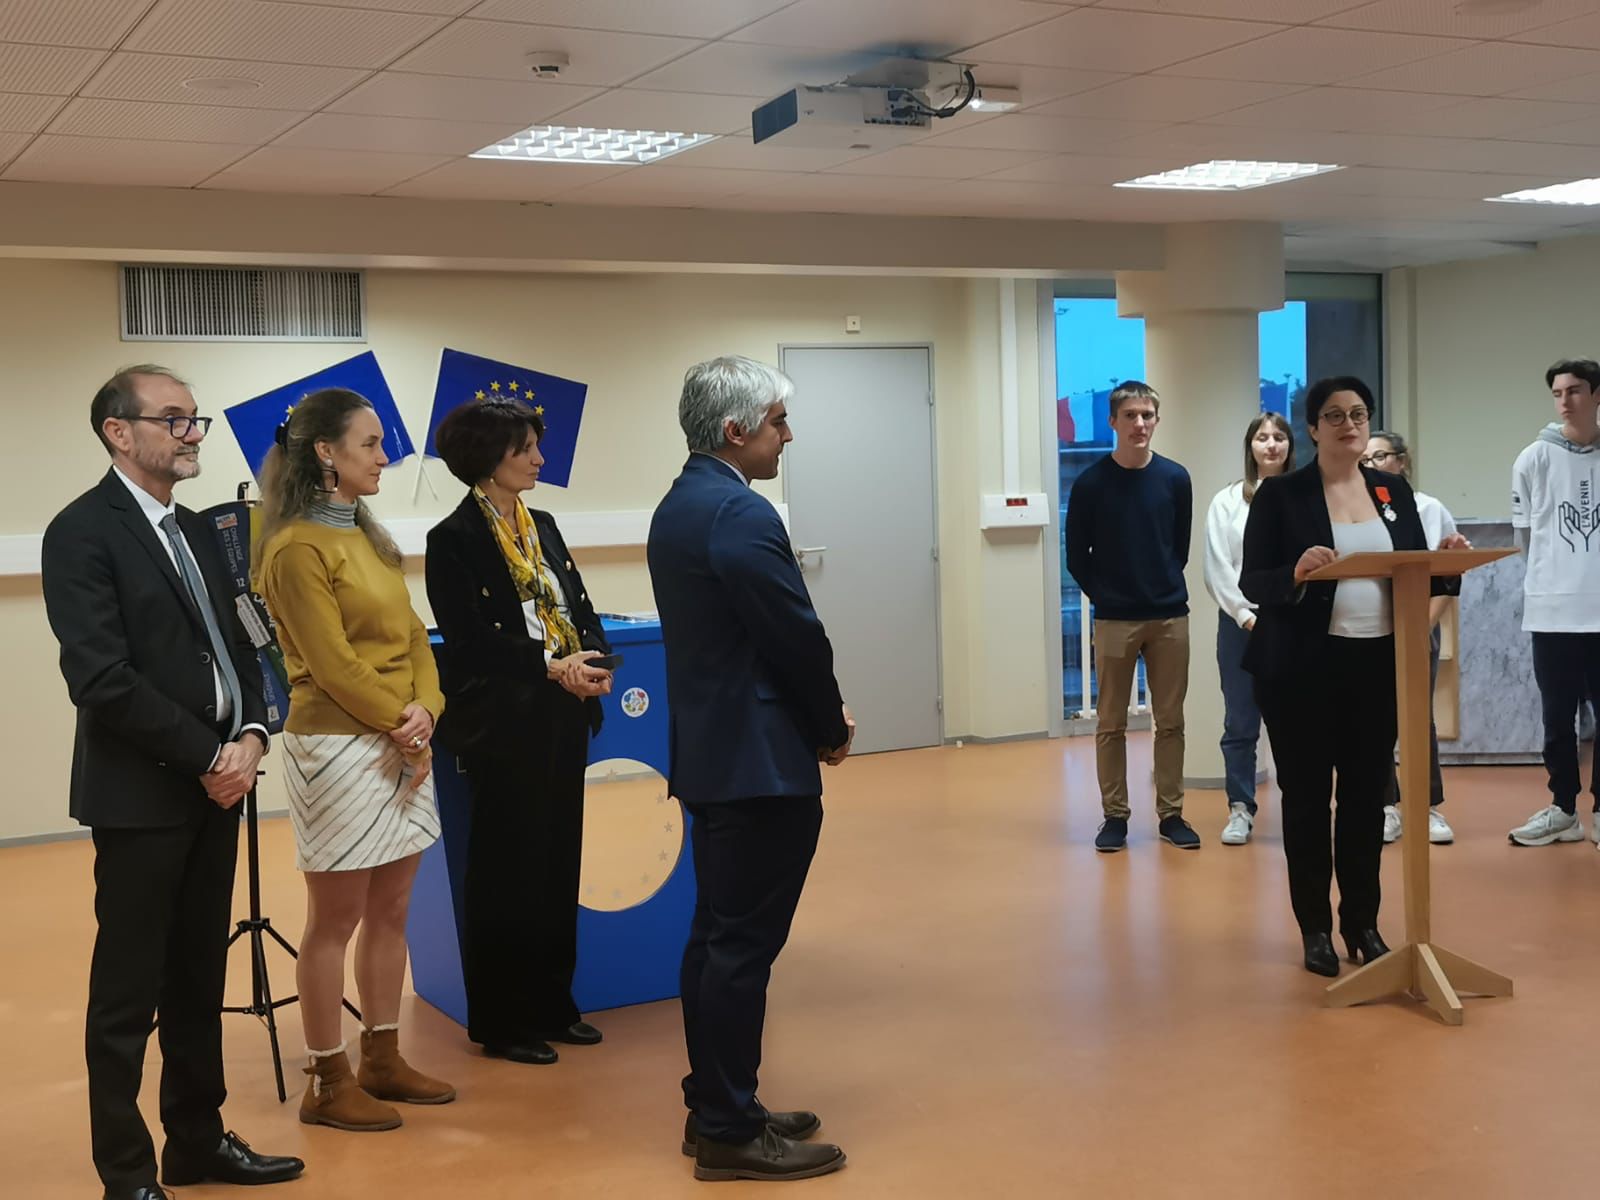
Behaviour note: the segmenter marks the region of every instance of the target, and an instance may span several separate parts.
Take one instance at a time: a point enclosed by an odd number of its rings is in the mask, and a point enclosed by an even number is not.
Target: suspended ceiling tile
[[[531,80],[467,79],[452,76],[381,72],[332,103],[328,111],[366,115],[515,123],[525,128],[601,93],[599,88]]]
[[[277,110],[213,107],[190,104],[167,104],[78,98],[69,102],[49,127],[51,133],[92,137],[144,139],[162,141],[257,144],[265,143],[303,119],[307,114]]]
[[[384,194],[422,198],[518,201],[540,201],[631,168],[609,164],[571,163],[546,163],[469,159],[458,159],[386,190]]]
[[[978,84],[989,87],[1008,87],[1019,91],[1024,109],[1031,109],[1064,97],[1075,95],[1131,78],[1127,73],[1078,69],[1055,69],[1025,64],[1010,64],[976,60],[971,65]]]
[[[1600,105],[1567,104],[1495,97],[1471,99],[1426,112],[1412,114],[1393,123],[1390,131],[1397,134],[1481,139],[1522,138],[1538,141],[1563,140],[1551,136],[1552,131],[1574,122],[1594,122],[1600,115]]]
[[[1436,0],[1377,0],[1320,19],[1320,25],[1384,32],[1445,35],[1471,39],[1494,39],[1503,38],[1593,12],[1593,0],[1535,0],[1523,3],[1482,3],[1474,5]]]
[[[1024,63],[1052,67],[1078,67],[1135,73],[1150,71],[1228,47],[1252,42],[1281,30],[1283,26],[1252,21],[1222,20],[1087,8],[1070,11],[1047,22],[972,48],[972,57],[988,61]]]
[[[1355,86],[1480,96],[1494,96],[1533,87],[1545,81],[1572,74],[1600,72],[1600,50],[1573,49],[1499,42],[1476,43],[1422,61],[1354,76],[1344,81]]]
[[[314,65],[380,68],[448,23],[447,17],[265,0],[161,0],[123,45],[126,50]]]
[[[1132,137],[1149,134],[1164,128],[1160,122],[1080,119],[1015,113],[1002,114],[926,138],[921,144],[931,146],[955,146],[1002,150],[1033,150],[1045,153],[1108,145]]]
[[[1241,108],[1209,119],[1212,123],[1270,129],[1289,130],[1385,132],[1396,122],[1460,103],[1461,97],[1418,93],[1323,86],[1298,92],[1269,102]]]
[[[1359,6],[1363,0],[1214,0],[1098,0],[1097,7],[1104,9],[1121,9],[1153,13],[1241,19],[1260,19],[1266,11],[1274,21],[1292,25],[1308,23],[1331,14]]]
[[[446,155],[471,153],[502,140],[522,128],[518,122],[460,122],[328,113],[321,113],[311,117],[281,137],[276,144],[320,149],[342,149]]]
[[[1245,81],[1184,78],[1173,76],[1147,75],[1130,78],[1029,109],[1029,113],[1092,118],[1145,120],[1168,122],[1202,120],[1250,105],[1271,106],[1260,102],[1276,101],[1295,92],[1296,85]]]
[[[716,134],[736,132],[750,127],[753,104],[748,98],[627,88],[613,90],[561,111],[554,123],[569,126],[711,133]]]
[[[637,0],[485,0],[472,13],[473,18],[649,34],[674,35],[708,39],[724,36],[784,6],[791,0],[672,0],[671,4],[641,3]]]
[[[0,43],[0,85],[6,92],[63,96],[73,94],[93,73],[106,56],[101,50],[45,47]]]
[[[686,167],[705,167],[787,173],[799,173],[819,171],[862,157],[868,151],[854,151],[846,148],[828,149],[793,147],[772,144],[754,145],[750,136],[740,134],[723,137],[674,157],[676,162]]]
[[[26,146],[32,138],[31,134],[20,132],[0,132],[0,166],[2,166]]]
[[[798,85],[819,86],[839,81],[882,60],[880,55],[849,53],[810,48],[782,47],[717,41],[630,82],[632,86],[650,89],[744,96],[758,100],[770,99]]]
[[[700,47],[700,40],[463,19],[432,37],[393,65],[399,71],[467,77],[524,80],[531,78],[526,55],[539,51],[559,51],[570,55],[570,65],[561,72],[561,83],[617,86]]]
[[[1509,40],[1561,47],[1600,49],[1600,13],[1595,12],[1593,3],[1586,3],[1585,8],[1589,10],[1588,15],[1516,34]]]
[[[344,150],[337,151],[268,145],[206,180],[203,186],[217,189],[314,194],[375,194],[453,160],[442,156],[379,153]]]
[[[1457,39],[1388,34],[1304,26],[1278,32],[1250,43],[1190,59],[1166,69],[1163,74],[1222,79],[1239,79],[1312,85],[1340,82],[1384,68],[1412,63],[1455,50],[1463,44]],[[1362,86],[1389,86],[1376,79],[1369,79]]]
[[[899,146],[883,153],[856,159],[831,169],[830,173],[950,179],[971,178],[1022,165],[1041,157],[1038,152],[927,146]]]
[[[7,0],[0,7],[0,41],[45,45],[111,49],[130,30],[150,4],[150,0]]]
[[[985,0],[980,5],[967,0],[881,0],[868,4],[855,0],[800,0],[739,30],[730,40],[774,45],[811,46],[843,50],[860,50],[925,58],[940,58],[1062,15],[1059,8],[1023,0]]]
[[[59,97],[49,96],[0,93],[0,132],[34,133],[42,130],[64,101]]]
[[[559,202],[565,204],[596,204],[693,206],[703,197],[735,195],[757,186],[754,172],[680,168],[663,162],[633,167],[595,182],[559,194]]]
[[[120,52],[112,55],[83,87],[81,96],[117,100],[151,101],[229,107],[315,111],[366,76],[366,71],[350,68],[310,66],[225,59]],[[186,86],[187,82],[223,79],[251,80],[260,85],[253,89],[228,90]]]
[[[451,17],[463,15],[480,0],[275,0],[280,3],[353,8],[394,13],[438,15]]]
[[[252,150],[251,146],[40,135],[8,167],[2,177],[8,180],[184,187],[191,187]]]

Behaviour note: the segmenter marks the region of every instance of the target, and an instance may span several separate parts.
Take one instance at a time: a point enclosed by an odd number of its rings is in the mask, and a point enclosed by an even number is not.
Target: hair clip
[[[282,449],[287,450],[288,444],[288,434],[289,422],[286,420],[276,427],[274,438],[277,445]]]

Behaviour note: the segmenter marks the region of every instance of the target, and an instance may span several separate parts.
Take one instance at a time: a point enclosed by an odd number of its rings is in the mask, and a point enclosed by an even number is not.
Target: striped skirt
[[[379,866],[423,851],[441,836],[432,776],[416,789],[411,786],[412,773],[404,757],[386,733],[304,735],[286,731],[282,737],[288,765],[285,770],[290,812],[295,833],[297,869],[316,872],[361,870]]]

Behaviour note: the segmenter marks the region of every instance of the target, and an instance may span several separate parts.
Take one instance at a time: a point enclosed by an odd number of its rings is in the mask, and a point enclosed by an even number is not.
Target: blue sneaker
[[[1126,818],[1107,817],[1099,828],[1095,841],[1095,849],[1102,853],[1114,853],[1125,849],[1127,840],[1128,822]]]
[[[1199,836],[1181,815],[1175,814],[1161,820],[1158,828],[1161,839],[1178,848],[1186,850],[1198,850],[1202,844]]]

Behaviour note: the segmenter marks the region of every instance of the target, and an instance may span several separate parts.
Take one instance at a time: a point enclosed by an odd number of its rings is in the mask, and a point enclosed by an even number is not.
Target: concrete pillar
[[[1164,269],[1117,273],[1118,315],[1145,319],[1146,377],[1161,395],[1161,419],[1152,449],[1186,466],[1193,482],[1194,504],[1191,551],[1186,575],[1190,600],[1191,667],[1186,712],[1186,785],[1221,788],[1225,775],[1219,746],[1223,709],[1215,651],[1218,610],[1205,590],[1203,578],[1205,516],[1213,494],[1243,475],[1245,428],[1259,409],[1259,312],[1280,308],[1284,302],[1284,266],[1281,228],[1273,223],[1198,223],[1168,226]]]

